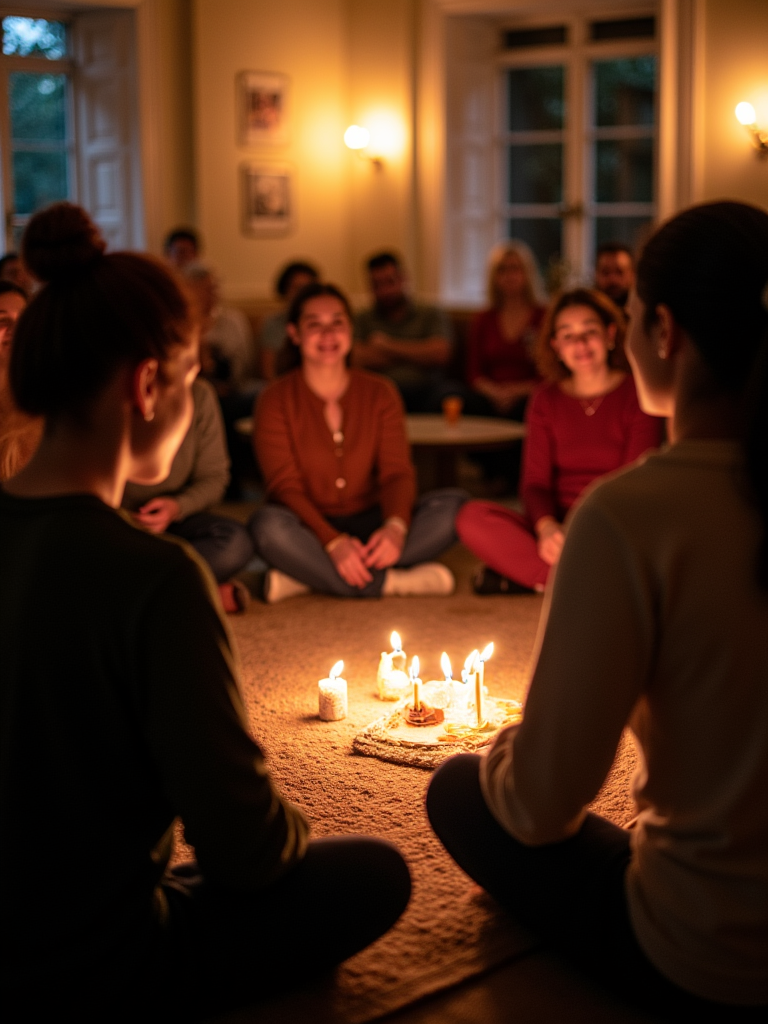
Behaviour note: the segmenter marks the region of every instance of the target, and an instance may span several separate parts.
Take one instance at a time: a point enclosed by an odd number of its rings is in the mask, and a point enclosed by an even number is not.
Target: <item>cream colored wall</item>
[[[195,146],[199,226],[205,239],[207,259],[219,269],[227,296],[240,299],[271,295],[276,268],[293,257],[305,257],[319,264],[325,275],[353,293],[359,302],[364,296],[362,257],[379,247],[395,247],[411,262],[415,249],[412,176],[412,94],[414,0],[285,0],[278,4],[261,0],[194,0]],[[235,79],[241,70],[282,72],[291,78],[291,139],[287,145],[239,146],[236,136]],[[241,232],[240,167],[247,161],[291,164],[295,173],[295,225],[289,235],[271,238],[250,238]],[[372,146],[384,160],[381,170],[352,153],[343,144],[343,130],[354,121],[373,130]]]
[[[768,208],[768,158],[759,159],[753,151],[747,132],[735,119],[734,108],[742,99],[751,102],[756,110],[759,124],[768,131],[768,3],[764,0],[707,0],[703,45],[705,56],[702,139],[703,159],[699,174],[699,199],[711,199],[729,197],[751,202]]]

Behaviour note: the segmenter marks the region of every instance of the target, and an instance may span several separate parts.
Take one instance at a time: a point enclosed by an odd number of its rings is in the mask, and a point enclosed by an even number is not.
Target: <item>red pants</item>
[[[494,571],[526,587],[541,589],[546,582],[551,567],[539,557],[537,539],[529,520],[519,513],[487,501],[470,501],[462,506],[456,518],[456,531],[462,543]]]

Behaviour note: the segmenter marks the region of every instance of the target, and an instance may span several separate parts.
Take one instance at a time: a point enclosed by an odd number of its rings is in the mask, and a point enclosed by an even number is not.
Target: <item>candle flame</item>
[[[330,671],[329,675],[329,679],[332,681],[338,677],[341,673],[343,669],[344,665],[343,659],[335,663]]]
[[[479,657],[479,661],[484,662],[489,660],[494,650],[494,643],[492,642],[486,646],[482,652]]]
[[[390,642],[392,646],[394,652],[400,652],[402,648],[401,645],[401,639],[399,635],[396,631],[393,631],[391,635]]]
[[[442,652],[440,661],[441,667],[446,679],[452,679],[452,668],[450,660],[446,652]]]
[[[464,668],[469,672],[471,671],[477,657],[479,653],[477,649],[475,649],[468,655],[466,659],[464,664]]]
[[[420,662],[418,656],[414,656],[410,669],[411,680],[418,678],[420,666]]]

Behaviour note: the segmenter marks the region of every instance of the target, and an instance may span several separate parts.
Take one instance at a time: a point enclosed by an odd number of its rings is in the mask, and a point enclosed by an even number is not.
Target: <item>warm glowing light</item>
[[[735,115],[737,119],[742,125],[747,126],[754,125],[756,121],[756,114],[753,105],[747,102],[740,102],[735,109]]]
[[[344,142],[349,149],[356,150],[364,149],[369,145],[371,136],[369,130],[358,125],[350,125],[346,130],[344,134]]]
[[[342,671],[345,663],[341,660],[334,664],[329,674],[329,679],[332,681],[339,677]]]
[[[464,666],[468,673],[472,668],[477,657],[478,657],[479,653],[477,649],[475,649],[468,655],[465,661]]]
[[[452,679],[452,668],[450,660],[446,652],[441,653],[440,665],[446,680]]]
[[[420,667],[420,662],[418,656],[414,656],[411,666],[410,670],[410,675],[412,680],[418,679]]]
[[[494,650],[494,646],[493,641],[486,646],[479,656],[479,661],[483,663],[489,660]]]
[[[394,652],[400,652],[402,649],[401,639],[399,635],[396,631],[393,631],[391,635],[390,641],[392,648]]]

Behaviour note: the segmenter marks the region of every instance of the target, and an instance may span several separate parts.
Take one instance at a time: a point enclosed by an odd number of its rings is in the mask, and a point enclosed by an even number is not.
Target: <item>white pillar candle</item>
[[[318,685],[319,697],[319,716],[321,720],[328,721],[340,720],[346,717],[348,709],[347,681],[338,675],[343,669],[343,661],[339,661],[332,668],[328,678],[320,680]]]

